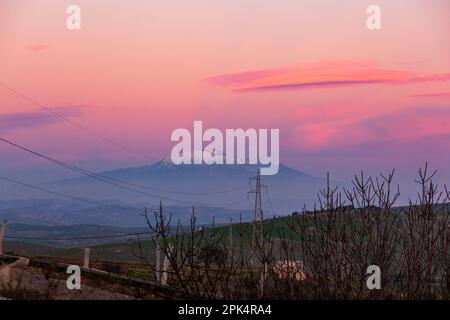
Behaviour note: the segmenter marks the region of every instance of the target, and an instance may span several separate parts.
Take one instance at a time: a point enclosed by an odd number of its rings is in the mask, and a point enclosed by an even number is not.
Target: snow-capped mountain
[[[110,184],[85,176],[52,183],[52,187],[73,194],[101,199],[118,199],[122,201],[134,203],[141,202],[156,204],[160,201],[167,205],[202,206],[217,207],[239,209],[249,209],[248,192],[255,187],[250,182],[250,178],[255,176],[257,172],[257,165],[175,165],[170,161],[164,159],[151,165],[112,170],[99,173],[101,177],[111,179]],[[309,204],[313,201],[318,190],[324,185],[323,180],[281,164],[278,174],[271,176],[262,176],[262,183],[267,186],[267,194],[264,189],[263,198],[267,198],[267,204],[273,206],[272,211],[285,211],[298,210],[304,203]],[[117,184],[125,188],[120,188]]]
[[[101,172],[93,176],[84,176],[52,182],[41,186],[46,189],[80,198],[94,200],[93,204],[51,195],[40,191],[25,189],[18,186],[14,192],[8,195],[8,189],[1,193],[0,216],[15,222],[39,224],[58,224],[91,223],[111,225],[124,225],[135,226],[145,222],[142,217],[144,206],[153,212],[161,200],[167,212],[173,213],[176,220],[180,219],[184,223],[188,222],[192,207],[195,207],[199,223],[211,223],[213,217],[219,222],[225,222],[230,217],[237,219],[241,213],[245,221],[251,219],[253,207],[254,194],[248,192],[255,188],[254,181],[250,179],[256,175],[258,168],[254,165],[175,165],[165,159],[153,164]],[[269,176],[261,176],[262,182],[268,188],[262,188],[262,204],[267,216],[286,214],[300,210],[304,204],[311,207],[316,198],[317,191],[325,185],[323,180],[281,164],[277,175]],[[133,212],[116,209],[116,207],[133,207]],[[109,206],[96,205],[97,202],[113,205]]]

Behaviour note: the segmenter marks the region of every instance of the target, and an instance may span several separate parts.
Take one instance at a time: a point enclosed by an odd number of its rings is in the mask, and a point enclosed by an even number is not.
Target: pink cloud
[[[450,121],[450,108],[432,107],[422,107],[418,108],[407,108],[379,116],[351,122],[342,121],[338,122],[312,123],[305,123],[300,125],[293,130],[291,141],[296,141],[297,145],[305,151],[314,152],[358,152],[363,150],[367,152],[378,150],[394,145],[400,148],[396,151],[400,152],[403,144],[407,144],[410,146],[416,145],[415,141],[427,141],[428,146],[432,146],[436,141],[432,138],[427,139],[427,137],[446,136],[450,136],[450,128],[448,124]]]
[[[211,77],[206,80],[211,84],[217,86],[230,87],[233,91],[246,92],[244,91],[261,92],[265,92],[287,90],[303,90],[358,86],[380,84],[396,84],[401,85],[414,83],[438,81],[450,81],[450,73],[419,74],[415,72],[383,68],[376,63],[371,61],[326,61],[313,64],[292,66],[286,67],[227,74]]]
[[[47,112],[40,110],[25,112],[20,112],[4,114],[0,114],[0,133],[8,132],[9,133],[18,130],[39,128],[50,125],[60,123],[63,121],[63,118],[55,116]],[[73,106],[67,107],[58,107],[50,108],[51,110],[56,112],[65,118],[70,117],[78,117],[82,116],[81,107]]]

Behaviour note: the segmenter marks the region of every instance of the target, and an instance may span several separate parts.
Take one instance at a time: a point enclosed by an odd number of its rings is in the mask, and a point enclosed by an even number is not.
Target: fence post
[[[86,247],[84,251],[84,255],[83,266],[84,268],[88,268],[89,270],[90,266],[89,268],[90,262],[90,257],[91,249],[92,248]]]
[[[3,255],[3,242],[6,231],[7,225],[7,220],[5,219],[0,229],[0,255]]]
[[[163,266],[161,281],[161,285],[163,286],[167,286],[168,282],[168,275],[170,267],[170,260],[169,256],[172,255],[173,248],[173,244],[169,244],[169,246],[167,254],[166,254],[164,259]]]

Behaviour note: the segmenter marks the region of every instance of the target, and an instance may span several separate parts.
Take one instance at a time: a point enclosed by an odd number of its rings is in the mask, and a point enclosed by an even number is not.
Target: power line
[[[33,151],[27,148],[20,146],[5,139],[0,139],[25,151],[30,152],[38,156],[43,157],[48,160],[61,165],[65,165],[67,168],[72,167],[69,169],[83,171],[88,175],[94,175],[109,180],[132,186],[150,190],[173,194],[192,195],[211,195],[228,193],[244,189],[246,187],[239,187],[227,190],[212,192],[180,192],[145,186],[123,181],[92,172],[51,158]],[[83,126],[71,120],[56,112],[24,94],[12,88],[5,84],[0,82],[0,86],[19,96],[24,99],[37,106],[56,117],[57,117],[84,131],[116,146],[139,155],[146,159],[149,157],[140,152],[130,148],[127,146],[114,141]],[[197,203],[178,200],[147,194],[149,196],[175,202],[198,205],[209,205],[220,206],[225,204],[213,204]],[[127,189],[131,191],[140,192],[137,190]]]
[[[269,195],[269,194],[267,186],[265,189],[264,187],[266,195],[271,209],[271,212],[275,212],[273,207],[271,199]]]
[[[135,208],[122,206],[114,205],[107,204],[99,201],[82,198],[75,196],[73,196],[63,193],[50,190],[40,187],[35,186],[19,181],[2,176],[0,176],[0,180],[2,180],[6,181],[33,189],[41,191],[55,195],[79,201],[97,205],[116,209],[132,211],[138,213],[138,212]]]
[[[62,161],[56,159],[25,147],[5,138],[0,137],[0,141],[2,141],[10,145],[32,154],[39,157],[72,170],[75,170],[79,173],[83,173],[78,171],[79,170],[86,174],[92,175],[123,184],[135,187],[156,191],[165,193],[187,195],[210,195],[228,193],[244,189],[245,187],[238,187],[222,191],[212,192],[184,192],[168,190],[132,183],[114,178],[90,171]]]
[[[151,194],[146,192],[125,186],[128,185],[140,187],[144,187],[136,184],[131,183],[110,177],[87,170],[81,168],[53,158],[30,149],[15,143],[9,140],[0,137],[0,141],[1,141],[27,152],[56,164],[64,167],[68,169],[95,179],[114,186],[131,191],[162,200],[176,202],[185,204],[202,206],[206,205],[213,206],[230,205],[221,203],[217,204],[198,203],[190,201],[179,200],[162,196]],[[162,189],[147,187],[145,188],[161,191]]]
[[[113,181],[123,184],[150,190],[173,194],[196,195],[207,195],[228,193],[243,189],[245,187],[239,187],[228,190],[206,193],[199,193],[179,192],[150,187],[131,183],[108,177],[62,162],[26,148],[2,138],[1,140],[25,151],[30,152],[38,156],[77,172],[120,187],[126,188],[127,190],[136,192],[147,195],[151,197],[186,204],[204,206],[223,206],[228,204],[216,204],[198,203],[168,198],[147,193],[134,189],[124,187],[117,184],[106,181],[105,180]],[[120,143],[116,142],[85,127],[65,117],[24,94],[0,82],[0,86],[19,96],[24,99],[37,106],[56,117],[57,117],[84,131],[116,146],[139,155],[147,159],[147,156]]]
[[[57,117],[77,128],[82,130],[98,138],[124,150],[131,152],[142,157],[148,161],[149,157],[140,152],[133,149],[121,143],[115,141],[94,131],[75,122],[56,112],[50,108],[46,107],[40,103],[24,94],[10,87],[5,84],[0,82],[0,86],[4,88],[29,102],[37,106],[56,117]]]

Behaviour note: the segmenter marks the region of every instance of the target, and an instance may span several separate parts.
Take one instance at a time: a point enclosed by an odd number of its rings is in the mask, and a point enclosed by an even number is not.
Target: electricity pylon
[[[255,179],[255,189],[248,192],[255,194],[255,201],[253,218],[252,243],[252,261],[256,249],[260,249],[264,254],[264,234],[263,225],[264,217],[262,205],[262,195],[261,188],[268,188],[261,183],[261,177],[260,170],[258,167],[257,176],[250,178],[250,182]]]

